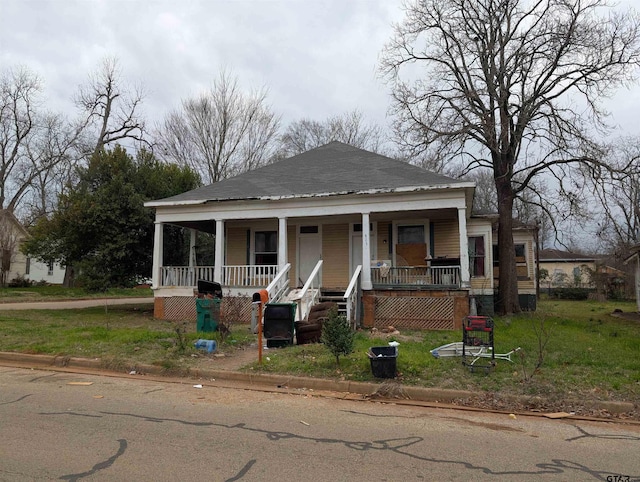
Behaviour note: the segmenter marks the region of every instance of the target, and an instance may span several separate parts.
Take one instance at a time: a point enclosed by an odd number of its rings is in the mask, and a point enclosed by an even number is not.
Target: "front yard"
[[[472,373],[461,364],[460,358],[435,358],[429,353],[432,349],[450,342],[462,341],[458,331],[404,332],[395,335],[373,334],[365,330],[356,333],[356,348],[352,354],[342,357],[340,366],[336,368],[335,359],[323,345],[316,344],[264,350],[262,365],[258,364],[256,338],[246,325],[232,325],[232,333],[219,345],[218,356],[194,349],[193,342],[199,338],[219,338],[219,334],[199,334],[195,332],[195,320],[183,324],[153,320],[151,305],[103,307],[79,310],[0,312],[0,351],[49,354],[78,357],[101,358],[106,368],[129,370],[143,364],[152,364],[164,367],[168,373],[187,373],[190,368],[215,368],[221,354],[233,355],[239,348],[256,353],[240,370],[366,381],[376,380],[372,375],[367,350],[373,346],[385,346],[390,341],[399,341],[398,380],[404,384],[420,386],[470,390],[479,394],[512,394],[535,395],[555,402],[568,399],[631,401],[637,404],[640,399],[640,322],[611,315],[616,308],[626,312],[635,312],[635,304],[626,302],[562,301],[541,301],[538,312],[495,318],[495,347],[498,354],[520,346],[522,350],[512,356],[513,363],[500,360],[488,376],[481,371]],[[541,341],[547,341],[540,369],[534,372]]]

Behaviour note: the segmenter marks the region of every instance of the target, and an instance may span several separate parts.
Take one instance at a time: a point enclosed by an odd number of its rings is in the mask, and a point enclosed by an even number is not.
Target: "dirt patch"
[[[615,311],[612,313],[612,317],[613,316],[627,320],[636,322],[640,323],[640,312],[629,312]]]
[[[194,367],[200,369],[211,369],[236,371],[258,360],[258,351],[256,345],[251,345],[247,347],[233,348],[227,348],[208,355],[205,351],[194,356]]]

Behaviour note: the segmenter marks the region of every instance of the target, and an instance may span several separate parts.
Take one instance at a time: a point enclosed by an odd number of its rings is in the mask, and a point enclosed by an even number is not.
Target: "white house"
[[[194,289],[199,278],[221,282],[224,291],[247,298],[247,311],[252,293],[266,287],[272,300],[287,299],[297,301],[302,308],[298,316],[302,319],[308,306],[324,296],[345,301],[350,318],[367,326],[395,325],[410,328],[452,329],[461,326],[462,318],[468,314],[471,296],[482,300],[482,305],[492,310],[495,286],[492,218],[471,216],[475,184],[443,176],[403,162],[337,142],[332,142],[301,154],[231,178],[172,197],[145,203],[156,210],[152,284],[155,295],[155,316],[164,319],[177,319],[194,316]],[[191,229],[193,240],[197,230],[215,234],[215,266],[166,266],[163,261],[163,228],[166,223]],[[522,241],[527,283],[534,287],[533,236],[529,233]],[[524,284],[522,294],[535,297],[535,289],[528,293]]]

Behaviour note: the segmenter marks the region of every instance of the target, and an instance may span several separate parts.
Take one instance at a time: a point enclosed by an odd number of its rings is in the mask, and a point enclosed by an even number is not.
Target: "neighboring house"
[[[36,283],[41,282],[49,284],[62,285],[64,281],[65,268],[56,262],[45,263],[28,258],[26,258],[25,277],[26,278]]]
[[[5,285],[15,279],[21,277],[36,282],[45,282],[49,284],[63,284],[65,270],[57,263],[44,263],[33,260],[20,252],[20,245],[29,235],[24,227],[12,213],[6,210],[0,210],[0,251],[2,255],[2,280]]]
[[[12,280],[18,277],[23,277],[25,273],[26,263],[26,257],[20,252],[19,247],[22,242],[28,235],[26,230],[13,214],[13,213],[3,208],[0,212],[0,286],[5,286]]]
[[[640,312],[640,244],[631,247],[630,252],[632,253],[624,261],[624,265],[631,263],[635,264],[635,295],[637,304],[638,312]]]
[[[194,288],[198,279],[221,282],[224,294],[247,297],[246,314],[251,310],[251,294],[266,287],[272,300],[293,300],[299,303],[298,319],[303,319],[310,306],[324,296],[345,301],[349,319],[368,327],[392,325],[409,328],[452,329],[461,327],[462,318],[469,313],[470,297],[477,298],[485,310],[492,313],[495,287],[492,218],[471,216],[475,184],[433,173],[409,164],[338,142],[333,142],[310,151],[228,179],[172,197],[145,203],[156,210],[152,284],[155,296],[155,317],[163,319],[195,318]],[[196,230],[215,234],[215,266],[166,266],[163,262],[163,227],[166,223],[191,229],[193,250]],[[535,287],[533,236],[531,230],[514,232],[524,246],[522,292],[531,299],[525,305],[535,307],[535,290],[525,293],[529,285]]]
[[[547,278],[541,281],[546,288],[581,287],[592,288],[594,285],[592,280],[591,273],[595,273],[597,269],[597,259],[593,256],[585,255],[578,253],[553,249],[545,249],[539,251],[539,262],[541,270],[546,270],[547,274]]]

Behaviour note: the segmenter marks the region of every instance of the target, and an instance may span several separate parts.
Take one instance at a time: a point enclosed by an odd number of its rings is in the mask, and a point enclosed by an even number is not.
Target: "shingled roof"
[[[301,154],[274,163],[255,170],[171,197],[147,203],[150,206],[181,204],[198,204],[211,201],[262,199],[277,199],[337,195],[341,194],[407,191],[449,187],[472,187],[472,183],[455,179],[422,169],[416,166],[339,142],[334,141]]]

